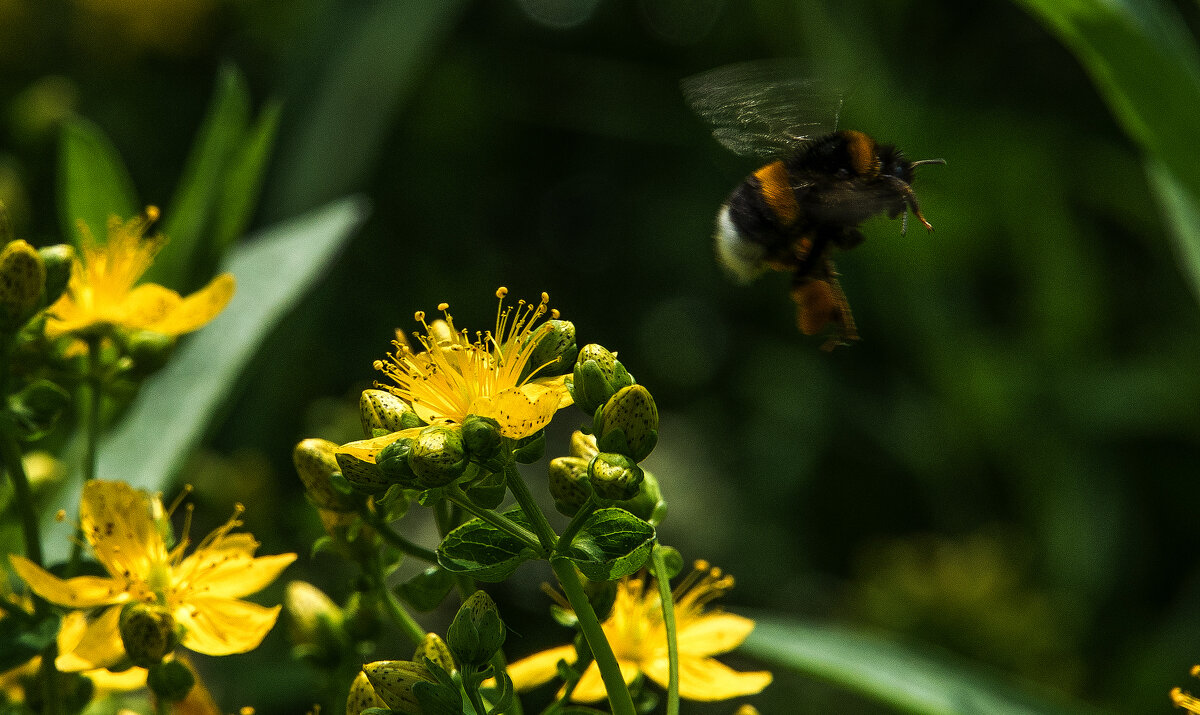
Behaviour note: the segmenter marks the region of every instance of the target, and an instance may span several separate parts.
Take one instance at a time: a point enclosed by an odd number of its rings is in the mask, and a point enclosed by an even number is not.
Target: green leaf
[[[1147,160],[1145,168],[1149,182],[1159,203],[1160,209],[1174,237],[1179,262],[1190,281],[1194,293],[1200,300],[1200,202],[1197,195],[1189,192],[1176,178],[1166,166],[1156,160]]]
[[[121,478],[137,488],[161,491],[196,446],[267,335],[318,280],[367,215],[367,207],[362,199],[348,198],[267,230],[236,248],[224,267],[238,278],[237,294],[219,318],[182,342],[177,353],[163,370],[148,379],[120,423],[101,441],[98,457],[98,475],[102,478]],[[67,539],[47,539],[51,559],[65,557],[69,544]],[[54,503],[77,504],[80,489],[76,484],[73,494],[59,496]],[[43,531],[49,533],[54,525],[52,512],[43,522]]]
[[[988,713],[992,715],[1027,715],[1096,712],[1080,704],[1067,703],[1057,694],[1036,695],[1020,688],[985,669],[942,654],[936,656],[848,627],[792,620],[781,617],[757,617],[755,630],[739,650],[772,665],[777,678],[781,668],[827,681],[894,707],[900,711],[928,715],[960,715],[964,713]]]
[[[277,133],[281,114],[281,104],[275,100],[264,107],[254,125],[243,136],[243,141],[231,158],[224,177],[215,223],[214,247],[216,256],[223,256],[236,239],[245,231],[253,216]]]
[[[428,612],[437,608],[454,585],[454,578],[447,570],[437,567],[431,567],[394,588],[396,594],[415,609],[421,612]]]
[[[10,604],[6,605],[5,617],[0,618],[0,673],[21,665],[40,653],[57,637],[59,626],[59,618],[51,615],[37,622]]]
[[[412,0],[403,3],[391,2],[376,3],[356,17],[349,15],[341,26],[342,32],[330,45],[340,49],[323,63],[321,77],[308,106],[298,107],[289,131],[281,140],[280,160],[270,185],[268,203],[271,217],[290,216],[360,187],[380,155],[379,149],[393,126],[393,117],[421,77],[421,70],[465,4],[459,0]]]
[[[214,218],[217,198],[220,194],[226,168],[235,150],[239,147],[249,122],[250,110],[250,95],[243,76],[231,65],[223,65],[219,73],[213,100],[194,141],[176,192],[165,210],[161,229],[169,241],[146,274],[145,280],[185,290],[194,288],[191,282],[197,258],[203,254],[203,243],[211,234],[210,228]]]
[[[1195,161],[1195,144],[1200,128],[1200,50],[1176,8],[1160,0],[1073,0],[1019,0],[1020,4],[1044,22],[1079,59],[1120,124],[1154,165],[1148,170],[1167,219],[1174,225],[1180,253],[1193,262],[1185,266],[1196,290],[1200,294],[1195,258],[1200,252],[1200,235],[1192,222],[1190,231],[1179,231],[1182,203],[1187,202],[1193,210],[1200,197],[1200,162]]]
[[[501,582],[512,574],[521,563],[536,557],[536,552],[521,540],[477,518],[469,521],[447,534],[437,549],[439,564],[449,572],[468,575],[477,580],[488,582]],[[528,521],[518,507],[503,513],[506,517],[522,526],[528,526]]]
[[[589,580],[604,581],[617,579],[633,573],[642,567],[648,558],[654,545],[655,529],[649,524],[623,509],[612,507],[595,510],[586,520],[565,554]]]
[[[63,123],[59,152],[59,173],[58,186],[61,232],[79,247],[81,236],[79,222],[83,222],[95,238],[102,241],[106,238],[107,219],[114,214],[124,220],[131,218],[142,210],[129,174],[118,152],[111,142],[96,125],[81,117]]]

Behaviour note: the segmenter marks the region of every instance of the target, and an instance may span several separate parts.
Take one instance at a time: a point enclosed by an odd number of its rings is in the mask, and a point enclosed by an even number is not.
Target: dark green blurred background
[[[411,312],[449,302],[460,326],[489,327],[497,285],[529,298],[546,289],[585,342],[604,343],[653,391],[662,414],[662,442],[646,465],[659,476],[672,511],[660,534],[689,558],[706,558],[733,573],[740,583],[726,605],[866,625],[910,642],[941,647],[1121,712],[1168,712],[1166,693],[1200,657],[1200,583],[1195,514],[1200,498],[1200,327],[1196,294],[1182,276],[1134,151],[1074,59],[1035,20],[1009,2],[725,2],[721,0],[507,0],[391,2],[155,0],[121,12],[119,2],[0,0],[0,199],[11,207],[18,233],[41,244],[56,241],[56,122],[75,113],[90,118],[114,139],[145,202],[168,201],[223,61],[247,73],[257,101],[284,100],[283,125],[257,221],[262,226],[355,191],[371,197],[374,214],[324,283],[269,341],[204,457],[185,474],[222,519],[234,498],[249,505],[248,525],[270,551],[306,551],[321,529],[290,468],[290,446],[305,436],[357,437],[356,398],[397,327],[412,329]],[[784,274],[735,287],[713,261],[710,238],[716,207],[756,164],[723,151],[681,101],[679,79],[724,63],[777,56],[794,57],[847,89],[840,124],[897,144],[913,158],[944,157],[949,165],[924,169],[915,185],[933,234],[878,219],[866,226],[867,243],[837,261],[864,340],[828,355],[797,332]],[[321,696],[302,664],[279,673],[287,641],[281,627],[257,653],[205,664],[224,710],[251,703],[263,713],[301,712]],[[508,650],[516,658],[568,637],[549,623],[536,584],[548,575],[531,568],[494,591],[514,632]],[[887,712],[835,689],[784,673],[756,703],[765,712]],[[301,560],[289,573],[344,597],[350,574],[324,556]],[[578,412],[570,412],[549,444],[559,454]],[[384,642],[375,657],[406,657],[405,647]],[[1196,4],[1179,4],[1195,27]],[[695,711],[728,713],[730,704]]]

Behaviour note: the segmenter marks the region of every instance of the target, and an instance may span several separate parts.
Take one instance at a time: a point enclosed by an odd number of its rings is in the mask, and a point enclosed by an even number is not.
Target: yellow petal
[[[512,679],[516,690],[524,692],[537,687],[548,682],[557,676],[557,665],[560,660],[566,660],[568,664],[573,663],[577,654],[574,646],[569,645],[552,648],[532,655],[509,665],[507,669],[508,674]]]
[[[130,595],[125,592],[123,583],[114,579],[90,576],[82,576],[64,580],[51,574],[23,556],[13,554],[9,556],[13,569],[30,587],[38,595],[56,604],[76,608],[87,608],[127,601]]]
[[[166,562],[167,553],[161,534],[152,516],[155,503],[161,513],[161,505],[146,492],[134,488],[123,482],[92,480],[85,485],[81,503],[81,522],[84,535],[92,546],[97,559],[114,578],[146,580],[153,565]]]
[[[176,589],[184,594],[185,599],[200,595],[228,598],[238,598],[257,592],[274,581],[286,567],[296,559],[296,554],[292,553],[254,558],[253,554],[259,543],[250,534],[240,533],[219,538],[210,546],[197,551],[183,561],[175,572],[178,579]]]
[[[96,690],[95,697],[99,698],[108,693],[126,692],[146,687],[147,669],[139,667],[130,667],[124,671],[116,672],[101,668],[88,671],[84,673],[93,683]]]
[[[531,383],[549,388],[557,392],[559,396],[558,410],[573,405],[573,399],[570,392],[567,388],[565,382],[568,374],[563,375],[532,380]]]
[[[232,274],[224,273],[216,277],[205,287],[183,299],[171,312],[154,325],[148,327],[152,330],[169,335],[175,336],[196,330],[209,322],[223,310],[232,298],[236,289],[236,282]]]
[[[119,630],[119,619],[121,607],[115,606],[104,610],[99,617],[88,622],[82,638],[72,651],[70,662],[89,664],[87,669],[102,668],[115,665],[125,658],[125,653]]]
[[[180,308],[183,298],[175,291],[155,283],[146,283],[135,287],[124,297],[119,306],[114,306],[106,317],[112,322],[125,327],[139,329],[151,329]]]
[[[424,427],[416,427],[372,438],[350,442],[335,449],[335,454],[343,453],[367,462],[374,464],[377,455],[386,446],[404,437],[415,438]]]
[[[708,656],[731,651],[742,643],[754,628],[754,620],[725,612],[713,612],[688,621],[677,634],[679,653],[694,656]]]
[[[680,657],[679,693],[681,698],[700,701],[714,701],[754,694],[762,691],[772,680],[772,674],[766,671],[744,672],[735,671],[711,658]],[[666,657],[643,663],[643,669],[646,676],[664,688],[668,685],[668,662]]]
[[[585,671],[572,694],[571,700],[578,702],[597,702],[607,697],[607,693],[597,665],[593,661]],[[622,660],[617,661],[624,681],[627,685],[637,677],[639,670],[636,664]]]
[[[502,434],[508,438],[519,439],[530,435],[546,426],[558,409],[561,401],[560,390],[552,385],[548,385],[531,382],[517,387],[506,389],[491,397],[481,397],[476,402],[477,414],[494,418],[499,422]]]
[[[201,596],[191,598],[175,610],[176,620],[185,630],[181,645],[200,653],[215,656],[247,652],[256,648],[275,623],[281,607],[266,608],[246,601],[228,598]]]

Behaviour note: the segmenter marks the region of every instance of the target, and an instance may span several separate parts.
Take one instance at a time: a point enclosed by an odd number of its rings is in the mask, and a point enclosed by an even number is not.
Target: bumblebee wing
[[[794,149],[811,137],[835,130],[842,103],[841,92],[820,81],[805,75],[795,61],[777,60],[748,62],[724,66],[683,79],[681,86],[686,101],[693,110],[713,126],[713,135],[720,143],[738,154],[761,157],[781,154]]]

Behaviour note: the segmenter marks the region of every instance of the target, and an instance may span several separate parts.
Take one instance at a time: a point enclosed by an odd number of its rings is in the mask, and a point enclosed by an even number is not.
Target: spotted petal
[[[262,640],[274,625],[281,607],[268,608],[238,599],[203,596],[191,597],[186,604],[176,609],[175,614],[176,620],[185,630],[181,645],[200,653],[216,656],[247,652],[257,647]]]
[[[185,559],[175,571],[180,578],[176,585],[178,591],[192,594],[185,597],[191,599],[195,594],[227,598],[238,598],[257,592],[274,581],[286,567],[296,559],[296,554],[292,553],[254,558],[253,554],[259,543],[251,534],[239,533],[220,537],[211,545],[199,550]]]
[[[168,335],[176,336],[196,330],[211,321],[222,311],[232,298],[236,289],[236,283],[232,274],[224,273],[216,277],[203,288],[183,299],[174,308],[153,324],[147,325],[148,329]]]
[[[135,287],[124,297],[119,306],[113,306],[106,314],[109,321],[125,327],[139,329],[151,329],[178,309],[183,300],[177,292],[155,283],[146,283]]]
[[[23,556],[13,554],[9,556],[13,569],[38,595],[55,604],[76,608],[88,608],[122,602],[129,599],[129,594],[125,592],[124,584],[116,579],[91,576],[80,576],[65,580],[55,576]]]
[[[518,439],[528,436],[545,427],[562,404],[566,391],[561,380],[554,382],[530,382],[520,386],[506,389],[491,397],[480,397],[475,404],[476,414],[494,418],[500,423],[502,435],[510,438]],[[568,395],[566,404],[571,404]]]
[[[82,638],[72,651],[72,655],[81,663],[90,664],[90,668],[103,668],[117,664],[125,658],[125,652],[119,631],[120,606],[114,606],[103,611],[99,617],[88,622]]]
[[[85,484],[81,504],[81,522],[84,535],[92,546],[97,559],[114,578],[126,579],[133,578],[146,580],[152,564],[165,562],[167,555],[161,532],[153,518],[154,509],[151,497],[145,492],[134,488],[123,482],[94,480]]]
[[[334,454],[343,453],[374,465],[378,453],[385,447],[405,437],[415,438],[424,427],[416,427],[376,437],[352,442],[342,445],[334,450]]]

